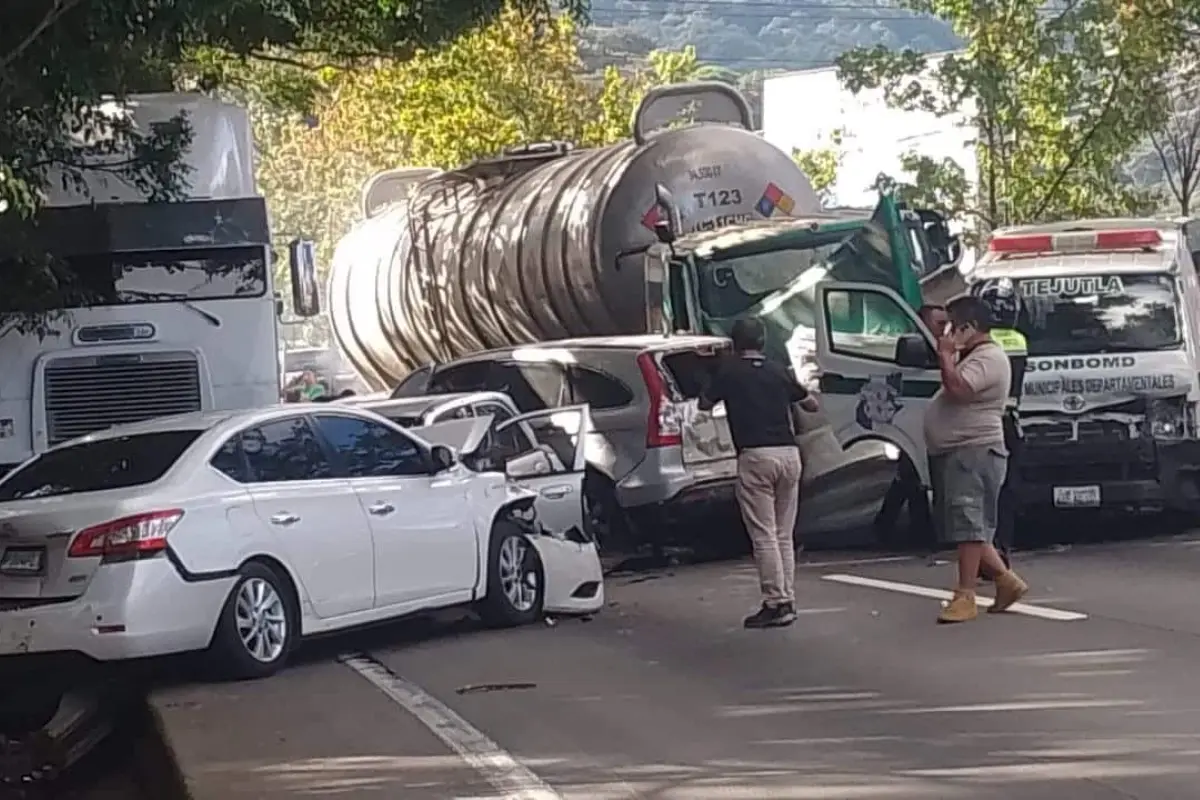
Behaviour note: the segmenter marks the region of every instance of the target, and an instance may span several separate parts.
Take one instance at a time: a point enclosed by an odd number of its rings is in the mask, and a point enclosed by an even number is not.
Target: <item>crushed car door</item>
[[[817,308],[816,355],[822,404],[841,444],[867,438],[890,440],[908,454],[923,478],[927,479],[927,462],[924,445],[923,417],[930,400],[941,386],[940,375],[933,360],[933,338],[907,302],[894,290],[875,284],[830,282],[817,285]],[[928,349],[929,363],[920,367],[898,365],[897,350],[901,337],[923,336]]]
[[[589,408],[586,404],[533,412],[515,417],[496,426],[492,446],[499,451],[494,455],[496,462],[503,465],[507,475],[521,485],[538,493],[536,505],[538,521],[548,534],[557,538],[583,539],[583,481],[586,464],[584,448],[590,424]]]

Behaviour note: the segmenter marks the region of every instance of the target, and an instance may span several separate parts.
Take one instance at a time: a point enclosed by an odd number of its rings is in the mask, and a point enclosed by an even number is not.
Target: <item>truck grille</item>
[[[1030,425],[1024,428],[1023,432],[1027,443],[1034,446],[1047,446],[1071,442],[1092,443],[1113,443],[1126,442],[1134,438],[1135,432],[1128,423],[1111,420],[1088,420],[1084,421],[1063,421]]]
[[[193,354],[175,352],[112,356],[83,356],[58,359],[47,365],[44,371],[45,405],[49,443],[53,445],[115,425],[137,422],[157,417],[201,410],[200,370]]]
[[[1156,479],[1157,463],[1153,440],[1142,436],[1140,417],[1124,420],[1108,418],[1030,418],[1022,421],[1023,448],[1015,463],[1017,472],[1022,482],[1034,484],[1081,484]],[[1141,410],[1128,405],[1117,409],[1132,414]]]

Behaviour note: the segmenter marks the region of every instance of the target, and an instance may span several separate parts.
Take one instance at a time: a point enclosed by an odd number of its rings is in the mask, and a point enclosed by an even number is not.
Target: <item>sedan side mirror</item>
[[[456,459],[454,453],[449,447],[442,445],[434,445],[431,449],[429,453],[431,468],[434,474],[436,474],[447,470],[454,466]]]
[[[895,361],[898,366],[915,368],[928,369],[936,367],[937,363],[935,354],[923,335],[916,333],[902,335],[897,341],[895,357]]]

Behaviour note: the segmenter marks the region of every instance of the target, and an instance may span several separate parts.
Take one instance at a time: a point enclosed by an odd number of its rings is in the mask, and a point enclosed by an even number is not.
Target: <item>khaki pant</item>
[[[748,448],[739,455],[736,494],[745,526],[752,543],[764,601],[768,606],[795,602],[794,589],[795,567],[794,530],[798,509],[799,487],[802,472],[799,447]]]

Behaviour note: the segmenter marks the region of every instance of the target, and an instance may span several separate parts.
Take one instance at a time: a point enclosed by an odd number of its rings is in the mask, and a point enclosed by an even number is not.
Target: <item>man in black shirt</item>
[[[739,319],[731,330],[735,354],[720,365],[700,398],[700,408],[706,410],[723,401],[732,438],[738,453],[737,497],[746,529],[751,539],[763,597],[761,609],[743,621],[747,629],[787,626],[796,620],[794,588],[795,569],[794,530],[798,507],[801,461],[790,414],[794,403],[811,412],[818,410],[816,400],[781,367],[767,360],[763,353],[765,345],[765,328],[757,319]]]

